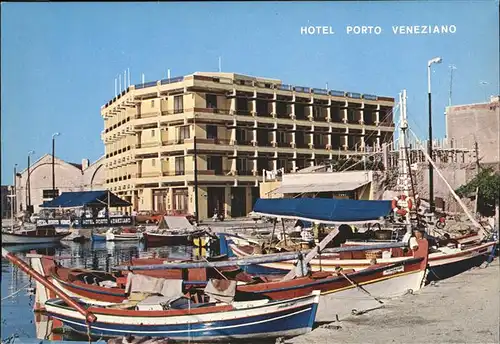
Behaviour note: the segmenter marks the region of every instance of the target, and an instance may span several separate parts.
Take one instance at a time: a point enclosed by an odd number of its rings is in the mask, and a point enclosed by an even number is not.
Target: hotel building
[[[213,216],[215,210],[229,217],[245,216],[252,209],[253,203],[259,196],[259,184],[265,171],[282,171],[289,173],[305,167],[317,165],[332,159],[364,153],[392,140],[394,128],[392,113],[394,98],[339,91],[287,85],[276,79],[254,77],[231,73],[196,73],[190,75],[130,86],[102,107],[101,114],[104,120],[102,139],[105,145],[105,187],[133,204],[136,210],[175,211],[191,213],[195,212],[194,187],[197,178],[199,218],[205,219]],[[197,172],[195,177],[195,154]]]

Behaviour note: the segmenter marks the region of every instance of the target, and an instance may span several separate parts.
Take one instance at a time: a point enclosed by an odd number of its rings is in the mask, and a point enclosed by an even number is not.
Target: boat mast
[[[400,113],[400,122],[398,146],[398,169],[397,190],[407,197],[409,197],[411,181],[409,175],[409,170],[407,152],[407,134],[408,124],[406,114],[406,89],[399,93]],[[408,211],[405,216],[405,223],[407,232],[411,232],[410,219],[410,212]]]

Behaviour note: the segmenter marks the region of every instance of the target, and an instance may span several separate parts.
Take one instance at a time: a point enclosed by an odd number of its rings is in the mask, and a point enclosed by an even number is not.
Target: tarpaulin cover
[[[130,203],[120,198],[109,191],[104,190],[102,191],[95,191],[73,192],[65,192],[56,198],[50,201],[44,202],[40,207],[47,208],[64,208],[81,207],[85,206],[90,207],[106,207],[108,204],[112,207],[127,207],[131,205]],[[109,203],[108,202],[108,196],[109,198]]]
[[[391,213],[391,201],[384,201],[337,199],[313,198],[281,198],[279,199],[258,199],[255,204],[253,211],[262,215],[267,216],[314,221],[320,223],[331,223],[335,224],[352,223],[364,223],[377,221]]]

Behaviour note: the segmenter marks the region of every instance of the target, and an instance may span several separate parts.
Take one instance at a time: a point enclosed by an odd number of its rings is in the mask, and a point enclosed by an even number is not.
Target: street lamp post
[[[195,219],[197,225],[199,222],[199,212],[198,191],[198,174],[197,153],[197,145],[196,136],[195,134],[193,139],[194,147],[194,187],[195,207]]]
[[[441,57],[436,57],[428,61],[428,66],[427,70],[428,78],[428,117],[429,125],[428,129],[429,133],[428,146],[428,154],[431,160],[433,156],[432,135],[432,110],[431,87],[431,64],[439,64],[443,61]],[[429,171],[429,196],[430,212],[433,213],[435,209],[434,199],[433,180],[433,167],[430,161],[428,165]]]
[[[55,198],[55,189],[56,191],[55,184],[55,137],[61,135],[59,134],[61,133],[57,132],[52,135],[52,195],[53,197],[51,198]]]
[[[31,197],[30,178],[30,158],[35,152],[36,151],[32,150],[28,152],[27,171],[27,192],[26,197],[27,211],[30,212],[31,212]]]
[[[17,195],[17,165],[19,164],[14,164],[14,190],[13,188],[14,195]],[[13,208],[13,212],[12,216],[15,217],[15,213],[17,212],[17,200],[15,196],[11,199],[11,201],[13,205],[12,210]]]

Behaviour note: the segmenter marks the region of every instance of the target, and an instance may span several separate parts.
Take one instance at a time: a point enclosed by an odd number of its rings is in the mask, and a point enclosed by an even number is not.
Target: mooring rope
[[[5,297],[0,300],[3,301],[16,295],[21,291],[27,287],[32,283],[30,282],[28,283],[16,291]]]

